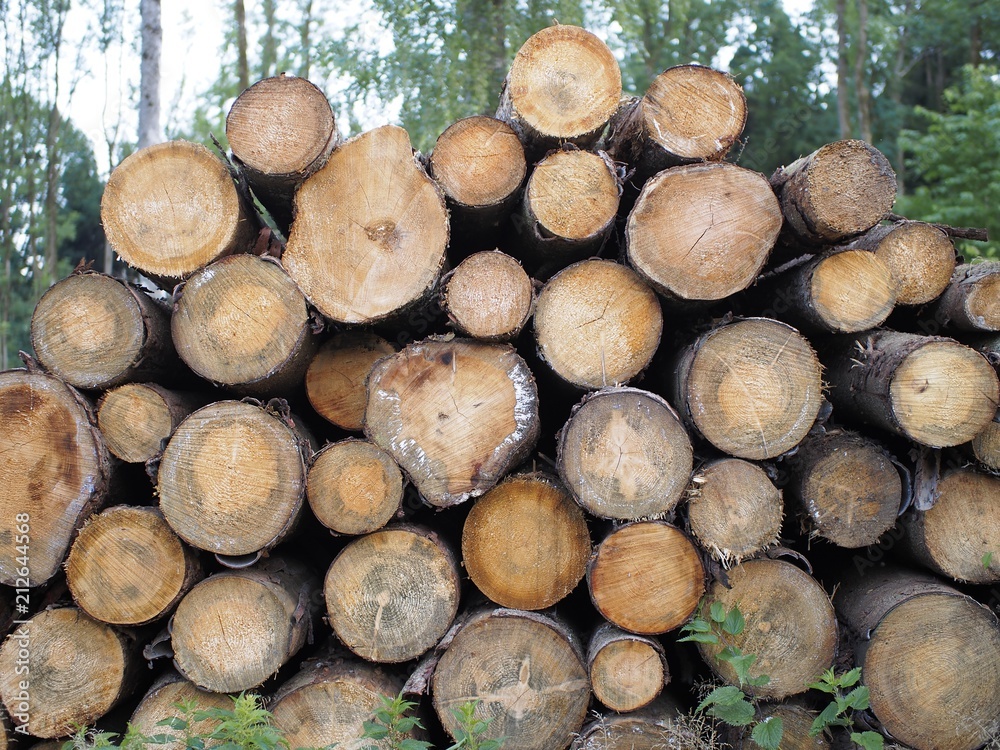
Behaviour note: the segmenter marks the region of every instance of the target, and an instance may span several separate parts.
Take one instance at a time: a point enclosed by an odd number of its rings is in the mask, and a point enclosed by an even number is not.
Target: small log
[[[820,363],[808,341],[794,328],[778,321],[764,318],[750,318],[718,327],[700,337],[679,354],[672,391],[672,401],[682,416],[718,449],[737,457],[755,460],[775,457],[792,449],[805,437],[819,413],[823,398]]]
[[[790,472],[789,496],[797,501],[813,536],[819,536],[841,547],[858,548],[875,544],[882,535],[894,525],[902,501],[903,487],[899,473],[886,451],[874,441],[858,433],[836,430],[806,438],[795,455],[785,462]]]
[[[608,535],[597,548],[588,566],[587,581],[592,602],[603,617],[624,630],[643,635],[662,634],[679,627],[693,614],[705,590],[705,572],[698,551],[688,537],[677,528],[663,521],[645,521],[624,525]]]
[[[662,750],[666,748],[685,748],[696,749],[717,747],[715,731],[711,723],[703,718],[689,713],[682,713],[677,702],[662,694],[655,702],[641,709],[626,713],[597,713],[574,739],[572,750]]]
[[[956,268],[947,287],[939,299],[935,307],[935,320],[949,328],[965,331],[992,332],[1000,331],[1000,262],[990,261],[980,263],[962,265]]]
[[[398,663],[417,658],[437,643],[448,630],[457,613],[460,589],[458,566],[451,550],[431,530],[413,526],[395,526],[355,539],[337,555],[327,572],[324,589],[329,622],[337,636],[352,652],[367,660],[383,663]]]
[[[387,341],[373,333],[362,331],[350,331],[333,336],[322,345],[311,361],[305,375],[305,387],[309,402],[320,416],[335,425],[349,431],[360,431],[363,427],[367,395],[365,384],[372,367],[377,360],[395,353],[395,348]]]
[[[446,196],[454,239],[464,244],[475,238],[484,238],[494,235],[515,206],[519,190],[528,171],[524,150],[514,130],[506,123],[488,116],[478,115],[461,119],[449,126],[437,140],[428,162],[428,172],[437,182]]]
[[[548,153],[534,168],[528,181],[519,213],[513,219],[523,246],[521,253],[537,277],[544,278],[572,262],[599,255],[614,227],[621,191],[621,182],[615,165],[603,151],[596,153],[567,148]]]
[[[763,469],[754,463],[735,458],[723,458],[711,462],[696,471],[689,494],[688,507],[688,518],[693,538],[717,560],[727,568],[778,543],[783,515],[782,491],[775,487]]]
[[[17,588],[42,585],[58,571],[76,531],[85,520],[105,502],[112,473],[112,460],[96,426],[91,405],[84,397],[57,378],[40,372],[32,363],[30,370],[11,370],[0,373],[0,456],[0,518],[4,518],[0,556],[0,583]]]
[[[967,446],[967,450],[983,467],[992,472],[1000,473],[1000,409],[992,421],[978,434],[972,440]]]
[[[628,219],[625,235],[627,261],[651,285],[670,300],[719,300],[748,287],[759,274],[778,238],[782,223],[781,209],[764,175],[726,163],[709,163],[678,167],[663,171],[646,183]]]
[[[504,737],[505,746],[526,750],[564,750],[583,725],[591,692],[584,659],[578,641],[560,622],[540,614],[501,609],[478,612],[458,632],[438,663],[432,678],[433,706],[444,728],[452,737],[456,737],[457,721],[453,711],[469,701],[478,701],[474,714],[476,719],[493,719],[481,737],[485,739]]]
[[[837,412],[931,447],[955,446],[969,441],[985,428],[995,415],[1000,389],[995,371],[981,354],[950,339],[887,331],[872,331],[868,333],[838,337],[822,351],[831,402]]]
[[[159,723],[172,718],[185,719],[179,705],[194,701],[197,711],[205,711],[213,709],[232,710],[234,701],[230,695],[203,691],[175,671],[171,670],[160,676],[149,689],[131,715],[130,724],[137,730],[148,736],[172,734],[176,737],[175,741],[156,745],[157,750],[188,750],[181,732],[173,731]],[[212,733],[220,723],[218,719],[204,718],[191,721],[186,731],[194,735],[207,735]]]
[[[501,606],[527,610],[540,610],[554,605],[568,595],[583,578],[591,551],[589,531],[582,511],[569,494],[554,477],[539,472],[509,478],[478,499],[466,519],[462,535],[462,554],[464,567],[474,584],[488,597]]]
[[[487,341],[508,341],[517,337],[529,319],[534,307],[534,288],[531,280],[518,261],[502,252],[496,250],[476,253],[462,261],[449,276],[442,298],[442,303],[456,329],[464,335]]]
[[[184,677],[206,691],[235,693],[257,687],[273,674],[302,648],[311,632],[319,607],[318,582],[310,570],[299,562],[272,556],[251,567],[217,573],[198,583],[180,602],[169,626],[175,666]]]
[[[632,100],[618,111],[611,122],[605,144],[609,154],[616,161],[625,162],[635,170],[629,182],[639,188],[652,176],[666,168],[704,161],[721,161],[740,137],[747,119],[747,103],[741,87],[728,74],[697,64],[673,66],[656,76],[642,98]]]
[[[159,464],[157,488],[161,509],[167,522],[184,541],[200,549],[226,556],[251,555],[274,546],[290,533],[302,510],[306,480],[305,453],[308,449],[295,431],[278,417],[253,404],[234,401],[220,401],[196,411],[181,423],[167,444]]]
[[[77,605],[91,617],[110,624],[136,626],[152,622],[167,615],[192,586],[202,577],[201,565],[192,550],[184,545],[155,508],[118,505],[93,516],[81,530],[72,546],[65,565],[67,584]]]
[[[114,169],[105,189],[101,205],[101,218],[109,244],[125,262],[150,277],[174,283],[224,255],[249,250],[257,236],[259,223],[248,201],[238,191],[227,165],[204,146],[184,141],[172,141],[154,145],[131,154]]]
[[[851,243],[850,247],[874,252],[876,256],[888,265],[899,284],[896,302],[900,305],[920,305],[933,301],[943,293],[949,282],[956,263],[956,252],[952,241],[946,233],[934,225],[915,221],[903,221],[895,224],[878,225]]]
[[[126,382],[145,379],[163,380],[175,376],[180,363],[170,336],[170,318],[168,310],[141,290],[115,278],[91,272],[74,273],[48,289],[37,304],[31,318],[31,343],[41,365],[74,387],[101,391]]]
[[[1000,478],[968,469],[957,469],[940,478],[936,487],[937,499],[928,511],[908,513],[902,520],[906,531],[905,547],[921,564],[957,581],[985,584],[1000,582]]]
[[[690,440],[675,411],[659,396],[639,389],[618,387],[601,390],[586,397],[572,412],[558,439],[558,464],[560,475],[580,505],[592,515],[606,519],[633,520],[669,513],[680,500],[691,474],[693,454]]]
[[[226,136],[234,157],[258,199],[269,212],[282,230],[286,232],[292,221],[292,207],[295,190],[306,178],[324,165],[338,142],[338,134],[332,109],[324,93],[307,79],[282,75],[260,80],[241,93],[231,107],[226,119]]]
[[[1000,704],[994,698],[1000,694],[1000,627],[995,614],[986,607],[928,575],[890,568],[863,571],[839,585],[834,598],[839,617],[856,636],[857,665],[862,667],[864,684],[869,687],[871,710],[893,739],[917,750],[973,750],[993,738],[1000,727]]]
[[[538,296],[534,318],[534,331],[540,356],[565,382],[584,389],[595,389],[627,382],[641,373],[649,364],[659,344],[662,327],[662,312],[655,294],[634,271],[611,260],[588,260],[569,266],[547,282]]]
[[[271,396],[289,392],[299,386],[316,349],[316,343],[305,298],[278,263],[259,257],[245,254],[221,259],[191,276],[176,294],[171,329],[178,354],[195,373],[209,381],[244,395]]]
[[[889,215],[896,197],[896,178],[888,159],[870,144],[859,140],[842,140],[828,144],[785,167],[779,168],[771,178],[771,183],[780,200],[787,228],[796,239],[807,244],[833,244],[866,232]]]
[[[26,725],[23,731],[40,738],[64,737],[102,717],[131,691],[136,664],[132,641],[108,625],[93,620],[77,609],[69,607],[42,611],[13,631],[0,649],[0,696],[15,727]]]
[[[596,143],[619,104],[622,88],[619,64],[611,51],[601,39],[580,27],[558,24],[542,29],[529,38],[517,52],[503,86],[496,117],[510,124],[520,139],[531,163],[547,151],[568,142],[586,149]]]
[[[403,499],[403,479],[401,471],[389,454],[370,442],[357,439],[349,439],[328,445],[313,457],[307,476],[306,493],[309,506],[319,522],[335,533],[357,535],[370,533],[384,527],[400,510]]]
[[[281,262],[311,303],[326,317],[341,323],[370,323],[392,316],[428,295],[438,280],[445,256],[448,234],[447,212],[442,194],[414,156],[406,130],[395,126],[383,126],[349,140],[336,150],[325,166],[306,180],[295,195],[295,218]]]
[[[587,660],[589,675],[595,697],[609,709],[619,712],[633,711],[650,704],[670,681],[670,674],[663,647],[660,642],[652,638],[628,633],[608,623],[601,624],[591,637],[588,647]]]
[[[145,463],[160,453],[164,444],[181,422],[191,413],[205,404],[207,400],[202,394],[169,390],[155,383],[129,383],[105,392],[98,403],[97,422],[110,452],[123,461],[131,463]]]
[[[730,637],[731,645],[757,657],[750,669],[752,679],[766,674],[770,680],[761,687],[743,687],[760,698],[779,699],[805,692],[808,684],[816,679],[833,664],[838,638],[836,615],[828,595],[816,580],[796,566],[782,560],[761,559],[744,562],[728,571],[728,585],[718,580],[712,585],[706,599],[706,606],[719,601],[727,611],[737,605],[747,621],[741,634]],[[726,683],[738,685],[736,673],[730,663],[716,658],[724,644],[698,644],[699,649],[704,659]]]
[[[368,438],[389,453],[406,472],[428,504],[441,507],[457,504],[485,492],[531,451],[537,441],[539,429],[537,390],[528,366],[509,345],[489,344],[462,339],[442,340],[430,339],[412,344],[398,354],[379,360],[369,376],[365,431]]]

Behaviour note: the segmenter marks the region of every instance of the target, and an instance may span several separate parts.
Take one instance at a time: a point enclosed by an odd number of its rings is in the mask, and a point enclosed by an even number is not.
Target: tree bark
[[[138,139],[137,148],[143,149],[162,141],[160,125],[160,64],[162,40],[161,11],[161,0],[141,0],[140,5],[141,31],[141,53]],[[238,3],[242,8],[242,0]]]
[[[462,261],[447,278],[442,299],[442,303],[453,326],[464,335],[487,341],[507,341],[517,338],[533,312],[535,293],[532,281],[516,259],[499,251],[475,253]]]
[[[204,394],[168,390],[154,383],[129,383],[106,392],[98,402],[97,423],[110,452],[123,461],[130,463],[145,463],[159,454],[176,428],[189,414],[205,405],[208,399]]]
[[[593,516],[606,519],[629,520],[658,516],[669,513],[681,499],[690,477],[693,460],[691,441],[675,411],[660,396],[635,388],[613,387],[588,395],[573,411],[558,437],[558,464],[560,475],[580,505]]]
[[[956,268],[949,283],[937,303],[935,311],[935,320],[947,327],[961,331],[1000,332],[1000,262],[989,261],[984,263],[962,265]]]
[[[305,379],[306,394],[313,409],[325,420],[348,431],[359,431],[363,428],[367,399],[366,380],[373,366],[379,359],[394,354],[396,350],[390,343],[373,333],[362,331],[348,331],[334,336],[323,344],[313,358],[306,372]]]
[[[591,637],[588,647],[587,660],[592,689],[597,699],[612,711],[623,712],[634,711],[650,704],[670,681],[670,674],[663,647],[657,639],[631,634],[606,622],[598,627]]]

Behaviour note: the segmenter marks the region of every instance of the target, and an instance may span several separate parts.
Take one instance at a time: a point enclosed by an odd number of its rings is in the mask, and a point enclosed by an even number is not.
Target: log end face
[[[445,303],[456,326],[468,336],[485,340],[506,340],[517,336],[527,322],[533,309],[534,291],[531,280],[518,261],[498,250],[472,254],[458,265],[448,282],[445,291]]]
[[[374,334],[362,332],[346,332],[337,335],[323,344],[312,359],[305,374],[305,386],[307,398],[314,409],[325,419],[335,425],[350,431],[359,431],[363,429],[367,397],[365,382],[375,362],[383,357],[395,354],[395,349],[389,342]]]
[[[979,584],[990,584],[1000,581],[1000,478],[966,469],[951,472],[938,484],[938,498],[934,505],[922,514],[921,522],[922,532],[921,545],[936,568],[941,572],[955,580]]]
[[[474,208],[499,205],[510,198],[521,185],[527,173],[527,164],[523,148],[514,130],[506,123],[491,117],[474,116],[459,120],[448,127],[438,139],[430,158],[430,172],[449,199],[460,205]]]
[[[945,233],[929,224],[914,222],[906,222],[895,228],[878,246],[875,251],[876,256],[886,262],[899,284],[896,303],[904,305],[918,305],[930,302],[939,297],[948,286],[956,264],[956,253],[953,243]]]
[[[163,441],[170,437],[174,426],[168,406],[158,391],[144,384],[130,383],[106,392],[99,405],[97,416],[98,425],[110,452],[123,461],[133,463],[145,463],[159,452]]]
[[[815,313],[831,331],[842,333],[852,333],[872,329],[882,324],[893,310],[896,300],[898,283],[889,266],[874,254],[863,250],[847,250],[822,259],[814,270],[811,279],[811,294]]]
[[[526,189],[525,200],[538,223],[541,235],[560,237],[576,241],[584,241],[601,235],[615,219],[619,204],[619,184],[616,176],[603,157],[595,153],[579,150],[559,150],[551,153],[534,167]]]
[[[651,643],[645,641],[623,638],[612,642],[598,652],[591,663],[590,672],[595,697],[611,710],[619,712],[634,711],[652,702],[662,690],[667,677],[662,658]]]

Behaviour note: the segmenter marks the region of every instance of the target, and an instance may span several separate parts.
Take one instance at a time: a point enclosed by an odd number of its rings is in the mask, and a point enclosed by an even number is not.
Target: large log
[[[612,711],[627,712],[639,709],[651,703],[670,681],[670,674],[663,647],[657,639],[625,632],[607,622],[597,628],[590,638],[587,654],[588,672],[595,697]]]
[[[488,597],[501,606],[527,610],[540,610],[554,605],[568,595],[584,576],[591,549],[589,531],[582,511],[555,478],[540,472],[509,478],[477,500],[465,521],[462,537],[462,555],[464,567],[474,584]]]
[[[184,545],[155,508],[120,506],[110,508],[92,517],[82,529],[73,544],[65,564],[67,584],[78,606],[93,618],[111,624],[137,626],[163,618],[202,576],[201,566],[195,553]]]
[[[170,317],[168,309],[141,290],[115,278],[91,272],[73,274],[51,286],[37,303],[31,319],[31,343],[41,365],[73,386],[84,389],[103,390],[126,382],[147,379],[169,380],[175,377],[180,364],[170,336]]]
[[[145,463],[161,452],[165,442],[185,418],[208,401],[206,396],[198,393],[169,390],[155,383],[127,383],[104,393],[97,405],[97,423],[110,452],[123,461],[133,463]]]
[[[781,703],[764,704],[758,707],[755,724],[773,717],[782,721],[782,732],[780,748],[784,750],[827,750],[835,745],[822,731],[812,737],[810,730],[819,712],[810,710],[799,703],[785,701]],[[759,750],[760,746],[752,739],[750,727],[724,727],[723,732],[727,746],[735,750]]]
[[[969,441],[985,428],[995,415],[1000,391],[996,374],[983,355],[950,339],[887,331],[873,331],[861,334],[841,336],[822,349],[830,400],[839,414],[890,431],[931,447],[955,446]]]
[[[486,491],[533,449],[539,433],[537,390],[530,369],[509,345],[489,344],[462,339],[442,340],[430,339],[410,345],[398,354],[379,360],[369,376],[365,428],[366,436],[389,453],[406,472],[428,504],[441,507],[457,504]]]
[[[20,589],[43,584],[57,572],[76,531],[86,518],[105,502],[112,473],[111,459],[95,423],[91,406],[84,397],[57,378],[40,372],[33,364],[29,370],[12,370],[0,373],[0,456],[0,516],[3,520],[3,544],[0,550],[0,583]]]
[[[178,354],[193,371],[204,379],[243,395],[272,396],[287,393],[299,386],[316,349],[316,342],[305,298],[278,263],[257,256],[243,254],[224,258],[193,274],[176,293],[171,329]]]
[[[363,428],[367,396],[365,384],[372,367],[378,359],[395,353],[395,348],[384,339],[373,333],[365,331],[348,331],[334,336],[321,346],[310,363],[305,375],[305,387],[308,400],[318,414],[331,423],[346,430],[359,431]]]
[[[449,276],[442,297],[442,304],[455,328],[464,335],[487,341],[506,341],[516,338],[527,322],[533,310],[535,294],[532,281],[516,259],[499,251],[483,251],[472,255],[461,262]]]
[[[646,183],[628,219],[625,234],[627,260],[645,280],[670,301],[689,300],[710,301],[722,299],[748,287],[760,272],[777,240],[782,224],[781,208],[766,178],[761,174],[726,163],[708,163],[677,167],[662,172]]]
[[[230,253],[247,251],[257,236],[258,222],[247,200],[238,191],[227,165],[204,146],[184,141],[172,141],[147,147],[128,156],[112,172],[102,197],[101,216],[108,242],[124,261],[149,276],[167,282],[176,282],[211,262]]]
[[[306,178],[324,165],[337,143],[338,135],[331,106],[322,91],[304,78],[282,75],[264,79],[247,88],[236,98],[226,118],[226,136],[234,157],[258,199],[285,232],[291,223],[294,192]]]
[[[670,512],[680,500],[691,473],[693,458],[691,442],[676,413],[660,396],[638,389],[617,387],[602,390],[586,397],[572,412],[558,439],[558,464],[560,475],[580,505],[591,514],[601,518],[632,520]]]
[[[790,326],[772,319],[752,318],[717,327],[700,337],[680,353],[672,386],[673,402],[682,416],[716,447],[734,456],[757,460],[775,457],[792,449],[803,439],[813,425],[822,404],[822,389],[820,364],[809,342]]]
[[[863,680],[870,690],[871,710],[892,738],[917,750],[973,750],[997,735],[1000,721],[1000,637],[1000,631],[995,612],[932,577],[895,568],[858,570],[860,574],[841,582],[834,597],[838,615],[856,638],[857,665],[862,667]]]
[[[459,630],[438,663],[432,678],[433,705],[445,730],[455,738],[457,722],[452,711],[469,701],[478,701],[474,715],[478,719],[492,718],[483,739],[505,737],[505,746],[528,750],[564,750],[582,726],[590,696],[590,686],[580,644],[564,625],[542,614],[499,609],[478,612]]]
[[[662,750],[666,748],[683,748],[693,750],[718,747],[716,734],[712,724],[701,717],[682,712],[676,700],[662,695],[655,702],[641,709],[625,713],[608,712],[595,714],[592,719],[574,739],[571,750]]]
[[[174,741],[155,745],[159,750],[189,750],[184,738],[185,733],[204,735],[211,734],[218,726],[220,720],[209,717],[192,720],[184,716],[181,706],[193,701],[197,711],[209,711],[213,709],[232,710],[234,701],[230,695],[203,691],[175,671],[170,670],[159,677],[147,691],[133,712],[129,721],[134,728],[147,736],[174,735]],[[191,720],[184,733],[169,729],[161,723],[173,718]]]
[[[272,675],[303,647],[313,626],[319,608],[318,581],[306,566],[288,559],[271,557],[248,568],[217,573],[200,582],[183,598],[170,622],[171,643],[175,665],[184,677],[202,689],[212,692],[240,692],[256,687]]]
[[[341,323],[370,323],[394,315],[428,295],[437,282],[444,261],[448,235],[447,212],[443,195],[415,158],[406,131],[396,126],[384,126],[352,138],[336,150],[325,166],[304,182],[295,197],[295,218],[281,262],[312,304],[326,317]]]

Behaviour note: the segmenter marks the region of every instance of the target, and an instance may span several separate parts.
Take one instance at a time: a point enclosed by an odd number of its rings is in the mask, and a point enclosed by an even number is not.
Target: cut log
[[[838,413],[903,436],[930,447],[955,446],[969,441],[984,429],[995,415],[1000,391],[996,374],[985,358],[977,352],[950,339],[887,331],[873,331],[863,334],[837,337],[822,353],[830,399]]]
[[[184,677],[205,691],[235,693],[259,686],[302,648],[312,628],[319,608],[318,581],[304,565],[288,559],[271,557],[248,568],[217,573],[199,583],[183,598],[170,622],[171,641],[175,665]]]
[[[172,335],[179,355],[194,372],[205,379],[244,395],[269,396],[290,392],[300,384],[317,346],[304,296],[276,262],[252,255],[238,255],[225,258],[194,274],[177,293],[171,324]]]
[[[913,221],[905,221],[894,224],[877,226],[853,242],[850,247],[872,251],[879,258],[888,265],[899,284],[897,292],[897,305],[921,305],[932,301],[943,293],[949,282],[956,263],[956,252],[952,241],[944,231],[934,225]]]
[[[186,719],[179,706],[194,701],[197,711],[207,711],[213,709],[232,710],[234,704],[231,696],[202,690],[171,669],[157,679],[144,696],[132,714],[130,722],[135,729],[148,736],[171,734],[178,738],[174,741],[155,745],[159,750],[188,750],[181,732],[173,731],[159,723],[172,718]],[[199,720],[193,720],[185,730],[192,735],[208,735],[219,725],[219,719],[204,718]]]
[[[511,477],[478,499],[465,521],[462,537],[462,554],[464,567],[475,585],[494,602],[505,607],[528,610],[540,610],[554,605],[568,595],[583,578],[591,551],[589,531],[582,510],[554,477],[540,473]]]
[[[73,544],[66,562],[67,584],[77,605],[92,618],[111,624],[136,626],[152,622],[168,614],[176,604],[202,576],[201,566],[196,555],[181,542],[156,509],[144,507],[114,506],[91,518],[81,530]]]
[[[474,714],[476,719],[493,719],[482,736],[486,739],[504,737],[504,745],[522,750],[564,750],[583,725],[590,696],[590,686],[582,652],[576,639],[561,623],[541,614],[499,609],[480,612],[473,616],[457,634],[439,661],[432,679],[433,706],[444,728],[452,737],[456,737],[457,721],[453,711],[469,701],[478,701]]]
[[[762,468],[755,464],[737,458],[723,458],[708,463],[695,473],[688,501],[688,516],[691,532],[696,541],[727,568],[777,543],[781,528],[783,513],[782,491],[776,488]]]
[[[865,685],[869,686],[871,710],[893,738],[917,750],[973,750],[997,735],[1000,722],[1000,638],[1000,632],[994,612],[934,578],[897,569],[868,570],[838,586],[835,599],[839,617],[860,639],[855,646]]]
[[[698,551],[685,534],[675,527],[663,521],[644,521],[625,525],[610,533],[598,547],[588,566],[587,581],[592,602],[603,617],[624,630],[638,634],[652,635],[665,633],[680,626],[693,614],[705,590],[705,572]]]
[[[325,656],[305,663],[300,672],[278,688],[269,706],[274,718],[274,725],[282,731],[291,748],[312,748],[335,747],[339,750],[363,750],[371,745],[371,741],[361,740],[365,723],[380,706],[383,698],[397,696],[402,688],[402,681],[371,664],[359,660]],[[419,737],[419,730],[413,730],[409,736]]]
[[[833,664],[838,639],[837,622],[829,597],[816,580],[793,564],[781,560],[761,559],[744,562],[728,571],[728,585],[718,580],[711,587],[704,606],[720,601],[727,612],[737,605],[747,622],[742,633],[730,637],[731,645],[757,657],[750,669],[751,678],[768,675],[769,681],[761,687],[744,686],[743,689],[763,698],[779,699],[805,692],[809,683],[814,681]],[[738,685],[736,673],[730,663],[716,658],[724,644],[698,644],[703,657],[723,680],[732,685]]]
[[[672,67],[657,75],[643,97],[634,99],[619,110],[611,121],[605,147],[614,160],[626,163],[636,171],[629,181],[639,188],[650,177],[666,168],[697,162],[722,160],[741,135],[747,119],[747,103],[741,87],[727,74],[698,64],[686,64]]]
[[[324,93],[307,79],[282,75],[263,79],[242,92],[230,108],[226,121],[226,136],[234,157],[258,199],[284,232],[291,223],[293,198],[296,189],[306,178],[324,165],[337,143],[338,135],[331,106]]]
[[[939,299],[935,309],[935,320],[949,328],[966,331],[996,332],[1000,330],[1000,262],[991,261],[982,263],[962,265],[955,270],[949,284]]]
[[[875,544],[882,535],[894,525],[902,500],[903,486],[899,473],[886,451],[874,441],[858,433],[835,430],[804,440],[796,454],[785,462],[790,473],[789,496],[797,501],[813,536],[819,536],[841,547],[857,548]]]
[[[108,242],[122,259],[148,276],[169,282],[176,282],[215,260],[230,253],[247,251],[257,236],[258,222],[248,202],[237,190],[227,165],[204,146],[184,141],[174,141],[154,145],[131,154],[114,169],[103,194],[101,216]]]
[[[534,331],[540,355],[560,378],[582,389],[595,389],[627,382],[638,375],[648,366],[659,344],[662,327],[662,313],[655,293],[629,268],[608,260],[588,260],[569,266],[547,282],[539,294],[534,315]]]
[[[436,284],[444,261],[448,235],[447,213],[443,196],[415,158],[406,131],[396,126],[384,126],[352,138],[336,150],[325,166],[305,181],[295,196],[295,218],[281,262],[312,304],[326,317],[341,323],[369,323],[391,316],[427,296]]]
[[[387,453],[372,443],[356,439],[348,439],[325,447],[313,457],[307,476],[306,494],[311,510],[321,523],[335,533],[353,535],[366,534],[384,527],[400,510],[403,498],[403,478],[400,469]]]
[[[457,612],[460,589],[458,565],[450,549],[432,532],[421,527],[399,526],[371,533],[352,542],[335,558],[326,575],[324,590],[329,622],[337,636],[351,651],[367,660],[383,663],[397,663],[415,659],[432,647],[446,634]]]
[[[715,733],[711,724],[700,717],[681,712],[676,702],[668,697],[662,696],[652,704],[642,709],[624,714],[612,713],[597,713],[594,719],[584,727],[574,740],[571,750],[662,750],[666,748],[689,748],[693,750],[717,747]]]
[[[365,384],[372,367],[377,360],[395,353],[395,349],[390,343],[373,333],[361,331],[349,331],[334,336],[323,344],[313,358],[306,372],[305,385],[308,400],[319,415],[333,424],[350,431],[359,431],[363,428],[367,394]]]
[[[591,514],[600,518],[633,520],[669,513],[680,500],[691,473],[693,458],[691,442],[675,411],[660,396],[634,388],[609,388],[587,396],[573,411],[558,439],[558,464],[560,475],[580,505]]]
[[[458,120],[448,127],[437,140],[428,162],[429,173],[438,183],[446,196],[454,242],[465,244],[474,238],[481,238],[477,244],[496,233],[502,221],[509,216],[517,201],[518,193],[527,173],[527,165],[523,148],[514,130],[506,123],[488,116],[478,115]]]
[[[859,140],[842,140],[828,144],[785,167],[779,168],[771,178],[771,183],[779,197],[787,228],[798,241],[814,244],[832,244],[866,232],[889,214],[896,197],[896,178],[888,159],[870,144]]]
[[[250,555],[273,547],[292,530],[302,509],[306,479],[305,456],[308,449],[295,431],[279,417],[249,403],[222,400],[194,412],[177,429],[166,446],[159,464],[157,487],[161,509],[167,522],[184,541],[200,549],[226,556]]]
[[[1000,409],[994,418],[968,445],[968,452],[984,467],[992,472],[1000,472]]]
[[[534,306],[534,288],[531,280],[517,260],[499,251],[478,252],[460,263],[448,279],[442,299],[443,305],[456,329],[464,335],[487,341],[507,341],[517,337],[529,319]]]
[[[710,163],[678,167],[663,171],[645,185],[628,219],[625,235],[627,261],[659,292],[672,300],[719,300],[748,287],[760,272],[777,240],[782,224],[781,208],[767,180],[762,174],[727,163]]]
[[[941,574],[959,581],[986,584],[1000,581],[1000,478],[966,469],[958,469],[940,479],[936,487],[937,498],[930,510],[904,515],[903,525],[906,530],[905,546],[920,563]]]
[[[576,26],[556,24],[538,31],[523,44],[516,54],[504,84],[496,117],[509,123],[518,135],[531,162],[547,151],[568,142],[587,149],[598,141],[608,121],[617,109],[622,93],[621,74],[618,62],[606,44],[594,34]]]
[[[457,504],[488,491],[503,475],[525,458],[535,445],[539,431],[537,389],[528,367],[509,345],[489,344],[460,339],[428,340],[412,344],[398,354],[380,360],[369,375],[365,430],[369,439],[388,452],[406,472],[428,504],[441,507]]]
[[[180,423],[192,412],[206,403],[206,397],[198,393],[172,391],[153,383],[129,383],[105,392],[98,403],[97,422],[110,452],[123,461],[133,463],[145,463],[161,452],[165,441],[169,438]]]
[[[721,326],[703,335],[680,353],[673,384],[673,403],[684,418],[695,426],[706,439],[722,451],[741,458],[756,460],[775,457],[792,449],[805,437],[815,421],[823,400],[820,363],[808,341],[792,327],[772,319],[752,318]]]
[[[751,293],[759,308],[804,329],[824,333],[850,333],[868,330],[882,324],[894,309],[898,284],[889,266],[875,254],[862,250],[837,250],[821,254],[787,272],[771,277],[757,286]]]
[[[39,300],[31,318],[31,343],[41,365],[73,386],[86,389],[106,389],[126,382],[144,379],[172,379],[180,364],[171,339],[169,311],[141,290],[112,277],[90,272],[74,274],[54,284]]]
[[[81,395],[58,379],[40,372],[33,365],[31,370],[12,370],[0,373],[0,456],[0,518],[4,519],[0,539],[0,583],[18,588],[42,585],[58,571],[76,531],[85,520],[105,502],[112,470],[111,460],[94,420],[91,406]]]
[[[40,738],[64,737],[103,716],[131,690],[135,661],[131,641],[109,626],[93,620],[74,607],[42,611],[10,633],[0,650],[0,696],[15,726],[27,725],[23,731]]]
[[[772,718],[780,719],[782,723],[782,733],[780,745],[781,750],[827,750],[834,745],[823,732],[810,737],[811,726],[819,713],[797,703],[784,702],[782,703],[761,705],[755,718],[756,723]],[[733,728],[725,726],[723,732],[727,746],[735,750],[759,750],[760,746],[752,739],[750,729],[746,727]]]
[[[595,153],[568,148],[551,152],[535,166],[528,181],[519,213],[513,219],[523,245],[521,253],[536,277],[545,278],[572,262],[599,255],[614,226],[621,192],[621,182],[615,165],[603,151]]]
[[[597,628],[589,641],[587,657],[588,669],[593,691],[598,700],[611,710],[619,712],[633,711],[650,704],[670,681],[670,674],[663,647],[660,642],[652,638],[628,633],[606,622]]]

